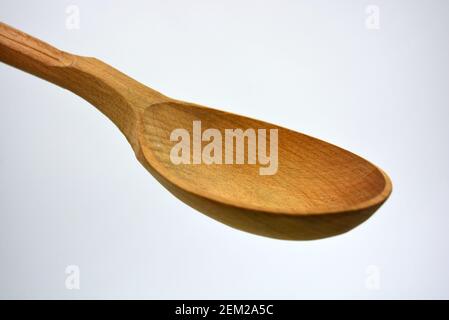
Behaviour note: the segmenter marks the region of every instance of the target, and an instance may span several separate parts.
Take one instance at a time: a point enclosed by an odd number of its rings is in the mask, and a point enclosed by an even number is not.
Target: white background
[[[391,198],[370,220],[345,235],[311,242],[291,242],[263,238],[229,228],[201,214],[174,198],[137,162],[127,142],[116,127],[91,105],[67,91],[0,63],[0,298],[13,298],[391,298],[449,298],[449,246],[447,201],[449,186],[449,131],[448,126],[449,84],[449,1],[139,1],[49,1],[1,0],[0,20],[46,41],[65,51],[99,58],[145,84],[172,97],[262,119],[326,140],[359,154],[384,169],[392,178],[394,189]],[[77,265],[80,269],[80,290],[66,289],[66,266]],[[366,28],[367,5],[377,5],[380,11],[380,30]],[[80,29],[68,29],[66,8],[72,4],[80,9]]]

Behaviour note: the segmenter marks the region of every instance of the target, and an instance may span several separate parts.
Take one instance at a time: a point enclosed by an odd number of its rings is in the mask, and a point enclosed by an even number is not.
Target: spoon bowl
[[[271,124],[242,116],[183,102],[166,102],[153,105],[145,110],[143,117],[143,130],[139,140],[142,150],[141,162],[167,189],[184,202],[213,218],[233,227],[253,233],[276,238],[301,240],[321,238],[339,234],[351,229],[365,220],[384,202],[391,192],[391,182],[385,173],[369,162],[354,154],[331,144],[303,134]],[[260,175],[259,168],[253,164],[174,164],[169,157],[174,143],[170,138],[171,133],[178,128],[191,128],[193,121],[201,121],[202,129],[215,128],[222,132],[230,128],[240,128],[244,131],[253,128],[278,129],[278,169],[274,175]],[[191,138],[194,133],[189,129]]]

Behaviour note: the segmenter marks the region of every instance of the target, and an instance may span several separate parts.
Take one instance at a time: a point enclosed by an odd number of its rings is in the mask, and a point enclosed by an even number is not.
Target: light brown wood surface
[[[333,145],[306,135],[268,123],[229,113],[169,98],[145,86],[95,58],[83,57],[64,52],[0,22],[0,60],[10,65],[39,77],[71,91],[88,101],[114,122],[127,138],[138,159],[151,174],[174,195],[192,207],[221,222],[238,229],[265,236],[282,239],[299,240],[317,239],[336,235],[348,231],[366,220],[381,206],[391,193],[392,185],[387,175],[373,164],[354,154]],[[170,151],[174,144],[170,139],[170,133],[177,128],[184,128],[192,131],[192,121],[201,120],[203,128],[215,128],[223,132],[227,129],[278,129],[278,169],[275,175],[259,175],[259,165],[249,164],[173,164],[170,160]]]

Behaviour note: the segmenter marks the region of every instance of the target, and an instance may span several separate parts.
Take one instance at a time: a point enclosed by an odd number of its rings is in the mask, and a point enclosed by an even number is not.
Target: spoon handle
[[[0,22],[0,61],[53,83],[59,86],[69,90],[88,101],[97,108],[116,124],[129,140],[134,148],[135,144],[135,127],[140,113],[146,107],[152,104],[165,101],[169,99],[156,91],[145,86],[110,66],[94,58],[78,56],[60,50],[19,30]]]
[[[72,63],[74,57],[70,54],[61,51],[42,41],[0,22],[0,60],[10,65],[61,86],[64,84],[60,82],[62,68],[68,66]]]

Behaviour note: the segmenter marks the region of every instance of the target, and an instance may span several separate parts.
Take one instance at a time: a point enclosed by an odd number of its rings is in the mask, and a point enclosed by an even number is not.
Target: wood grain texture
[[[282,239],[299,240],[317,239],[336,235],[350,230],[370,217],[390,195],[392,188],[391,181],[383,171],[361,157],[328,143],[300,133],[261,121],[169,98],[141,84],[113,68],[94,58],[83,57],[65,53],[0,22],[0,60],[69,90],[82,97],[96,107],[117,125],[129,141],[138,159],[151,174],[174,195],[192,207],[221,222],[238,229],[265,236]],[[278,129],[278,169],[275,175],[259,175],[259,166],[252,164],[174,164],[170,159],[170,151],[174,143],[170,138],[170,133],[176,128],[184,128],[191,131],[193,121],[200,120],[204,129],[213,128],[220,130],[239,128],[243,130],[253,128]]]

